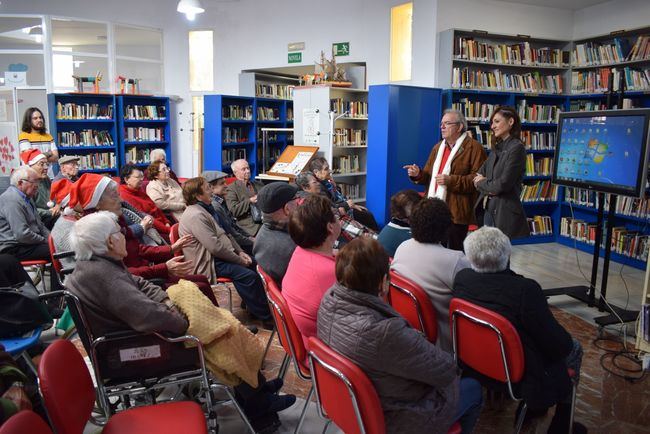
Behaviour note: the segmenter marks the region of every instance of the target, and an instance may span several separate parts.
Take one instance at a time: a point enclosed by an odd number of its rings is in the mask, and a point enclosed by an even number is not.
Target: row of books
[[[615,212],[621,215],[642,218],[646,218],[650,219],[650,197],[639,198],[624,196],[619,196],[617,202]],[[596,192],[589,190],[570,187],[565,187],[565,201],[575,204],[597,208],[599,204],[598,201],[598,196]],[[609,210],[609,203],[610,195],[606,193],[604,207]]]
[[[626,227],[621,226],[612,228],[612,234],[611,247],[613,252],[636,259],[643,261],[647,261],[648,257],[649,239],[649,235],[641,233],[637,231],[629,230]],[[562,217],[560,227],[560,235],[593,245],[595,243],[595,239],[597,224],[594,222],[586,222],[580,219],[576,219],[569,217]]]
[[[113,105],[102,106],[98,104],[87,104],[65,103],[57,102],[57,119],[63,120],[72,119],[113,119]]]
[[[125,160],[126,164],[141,164],[146,163],[146,164],[150,163],[150,154],[151,150],[146,148],[142,148],[130,147],[125,150]]]
[[[520,136],[520,137],[527,149],[532,150],[554,150],[556,141],[556,132],[542,132],[538,131],[522,130]]]
[[[273,132],[269,131],[270,132],[267,132],[268,141],[271,142],[277,141],[279,140],[277,132]],[[257,130],[257,140],[261,142],[263,139],[263,134],[260,127],[258,127]]]
[[[234,143],[247,142],[249,141],[248,134],[248,129],[240,127],[224,127],[222,130],[222,139],[223,143]]]
[[[100,169],[113,169],[117,166],[116,161],[115,153],[109,152],[111,153],[96,153],[81,155],[76,155],[80,158],[79,163],[79,170]]]
[[[280,111],[278,108],[266,107],[257,107],[257,120],[276,121],[280,120]]]
[[[615,63],[626,61],[630,50],[628,40],[616,37],[611,43],[588,42],[576,44],[572,52],[572,62],[574,66],[590,66]]]
[[[637,39],[635,43],[627,56],[626,60],[630,61],[645,60],[650,60],[650,35],[640,35]]]
[[[246,159],[246,148],[229,148],[222,150],[222,165],[225,167],[230,165],[233,161],[240,159]]]
[[[561,94],[563,89],[562,78],[559,74],[551,75],[541,75],[538,71],[522,74],[506,73],[497,69],[489,71],[476,70],[468,68],[464,68],[454,67],[452,73],[452,88],[464,88],[503,91],[523,92],[557,94]]]
[[[522,122],[545,123],[557,123],[559,119],[559,115],[562,110],[560,106],[551,105],[529,104],[525,99],[517,101],[517,111]]]
[[[342,114],[347,112],[347,117],[360,118],[368,118],[368,103],[363,101],[346,101],[341,98],[330,99],[330,110],[338,114]]]
[[[526,218],[529,226],[530,234],[534,236],[547,235],[553,235],[553,224],[550,216],[546,216],[536,215],[537,216]]]
[[[114,143],[109,131],[103,130],[98,130],[86,129],[88,130],[74,131],[58,132],[57,137],[58,138],[57,142],[60,147],[81,147],[104,146],[113,146]]]
[[[617,69],[603,68],[592,71],[573,71],[571,74],[571,91],[574,93],[598,93],[608,91],[608,81],[613,69],[613,77],[614,91],[618,91],[618,87],[621,74],[624,75],[627,91],[643,91],[650,90],[650,69],[639,70],[627,67]]]
[[[498,104],[491,104],[478,101],[473,101],[468,98],[462,98],[452,104],[452,109],[462,112],[468,120],[483,121],[488,121],[491,117]]]
[[[553,158],[549,157],[538,158],[534,158],[534,154],[526,154],[526,176],[549,176],[552,174],[553,166]]]
[[[337,185],[340,189],[343,195],[350,199],[359,199],[361,196],[360,191],[360,185],[356,184],[338,183]]]
[[[251,105],[244,106],[240,105],[230,105],[222,107],[222,120],[252,120],[253,114],[253,106]]]
[[[128,141],[165,141],[164,128],[160,127],[158,128],[136,127],[129,127],[124,130],[125,139]]]
[[[159,106],[151,105],[127,105],[124,109],[124,119],[129,120],[166,120],[166,107],[163,105]]]
[[[274,162],[281,155],[282,151],[282,149],[278,147],[272,147],[267,149],[267,153],[269,160],[269,161]],[[263,158],[262,153],[262,148],[258,146],[257,151],[257,161],[261,162]]]
[[[532,184],[523,184],[520,198],[522,202],[552,202],[558,200],[558,186],[551,183],[550,180],[539,181]]]
[[[336,157],[332,158],[333,168],[332,166],[333,173],[339,173],[337,174],[359,172],[360,170],[360,162],[359,155],[348,155]]]
[[[334,133],[333,144],[335,146],[345,147],[350,146],[367,146],[367,130],[363,129],[343,128],[336,128]]]
[[[591,111],[606,110],[608,106],[603,102],[596,101],[592,100],[571,100],[569,111]],[[628,98],[624,98],[621,109],[635,108],[638,104],[632,99]]]
[[[281,99],[293,99],[293,95],[294,85],[280,84],[276,84],[256,83],[256,97],[263,97]]]
[[[568,66],[570,52],[547,47],[539,48],[532,48],[529,42],[523,42],[516,44],[495,44],[477,41],[470,37],[466,37],[460,36],[454,42],[454,56],[458,59],[514,65],[547,66]]]
[[[468,134],[476,140],[483,145],[484,148],[489,149],[492,142],[493,142],[494,132],[488,129],[483,129],[478,125],[470,125],[468,128]]]

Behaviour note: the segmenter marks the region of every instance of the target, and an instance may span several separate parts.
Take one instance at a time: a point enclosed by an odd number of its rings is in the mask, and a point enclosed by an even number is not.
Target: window
[[[213,72],[213,31],[189,31],[189,63],[190,91],[209,91],[213,90],[214,79]]]
[[[402,81],[411,79],[412,49],[412,17],[413,3],[406,3],[391,8],[390,58],[390,64],[389,81]]]
[[[45,70],[43,45],[44,25],[41,17],[33,17],[1,16],[0,21],[0,85],[4,84],[8,86],[45,86]],[[8,75],[5,84],[5,71],[15,72],[15,75]]]
[[[162,39],[162,32],[155,30],[115,25],[114,34],[116,50],[116,74],[128,78],[139,79],[139,87],[140,93],[155,94],[162,93],[163,89]]]

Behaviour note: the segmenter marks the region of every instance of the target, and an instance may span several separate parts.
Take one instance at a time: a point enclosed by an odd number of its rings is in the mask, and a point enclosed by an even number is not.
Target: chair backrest
[[[236,181],[236,177],[232,176],[231,177],[227,177],[225,180],[226,185],[229,185]]]
[[[407,320],[412,327],[422,332],[430,342],[435,343],[437,338],[437,318],[435,310],[426,292],[419,285],[407,278],[391,270],[390,273],[390,281],[388,299],[390,305]]]
[[[296,366],[305,378],[310,375],[307,363],[307,354],[301,334],[294,321],[286,300],[285,300],[275,282],[271,279],[267,284],[266,293],[272,315],[273,315],[279,340],[286,353],[292,357]]]
[[[20,433],[39,434],[53,434],[52,431],[46,422],[36,413],[30,410],[22,410],[8,419],[0,428],[0,434],[16,434]]]
[[[46,409],[57,434],[77,434],[82,433],[94,407],[95,399],[95,392],[92,380],[82,356],[72,343],[67,340],[55,340],[43,353],[39,366],[39,385]]]
[[[316,337],[309,337],[309,362],[312,375],[312,381],[317,397],[321,415],[330,419],[346,434],[364,433],[369,434],[379,434],[385,432],[385,423],[380,400],[372,383],[364,372],[354,363],[325,344]]]
[[[256,267],[257,271],[261,278],[265,291],[272,282],[276,287],[280,289],[280,287],[268,273],[262,269],[262,267],[258,264]]]
[[[179,223],[175,223],[171,226],[170,231],[170,240],[171,244],[175,243],[180,238],[179,233]]]
[[[93,336],[88,322],[85,317],[82,304],[78,297],[69,291],[64,291],[64,299],[68,308],[71,317],[74,323],[81,341],[88,355],[91,355],[91,344],[95,337]]]
[[[512,324],[503,316],[483,307],[461,299],[453,298],[450,303],[450,315],[452,331],[452,338],[455,358],[476,371],[499,382],[507,383],[511,396],[515,399],[512,389],[512,384],[521,381],[524,373],[525,359],[522,345],[518,333]]]
[[[60,276],[62,271],[63,267],[59,259],[55,257],[56,250],[55,247],[53,238],[51,234],[48,237],[48,243],[50,252],[51,260],[52,265],[56,273]]]

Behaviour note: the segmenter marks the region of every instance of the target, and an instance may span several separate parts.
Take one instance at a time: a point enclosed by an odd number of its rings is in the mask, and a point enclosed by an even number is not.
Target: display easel
[[[268,172],[257,176],[256,179],[271,181],[292,181],[299,173],[303,171],[309,162],[318,151],[320,147],[314,146],[291,146],[286,147]]]

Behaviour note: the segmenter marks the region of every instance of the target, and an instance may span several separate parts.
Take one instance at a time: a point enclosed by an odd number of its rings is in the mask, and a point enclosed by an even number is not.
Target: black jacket
[[[471,302],[493,311],[503,316],[511,322],[518,332],[524,349],[525,363],[524,377],[517,388],[529,406],[536,409],[550,407],[565,397],[570,392],[571,386],[565,361],[572,349],[573,343],[571,336],[556,320],[550,310],[538,283],[515,273],[509,269],[495,273],[479,273],[471,269],[464,269],[457,273],[453,286],[454,296]]]

